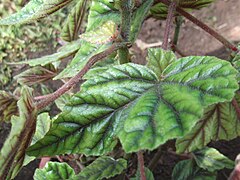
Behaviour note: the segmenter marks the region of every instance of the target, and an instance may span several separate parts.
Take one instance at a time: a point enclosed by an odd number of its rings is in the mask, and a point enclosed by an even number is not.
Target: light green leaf
[[[232,104],[228,102],[224,103],[221,103],[208,107],[205,111],[204,115],[196,124],[191,131],[184,136],[184,137],[177,139],[176,145],[177,151],[178,153],[191,152],[197,149],[201,149],[208,144],[211,140],[215,141],[220,140],[230,140],[240,135],[240,123],[237,117],[236,111]]]
[[[234,167],[234,162],[226,157],[227,156],[222,155],[220,152],[213,148],[209,148],[205,147],[205,148],[196,152],[194,152],[194,158],[198,166],[202,168],[211,172],[212,172],[223,169],[224,168],[233,169]]]
[[[120,24],[121,20],[119,11],[115,8],[114,7],[114,3],[110,3],[109,0],[92,0],[92,4],[90,10],[88,18],[88,22],[87,31],[91,31],[101,26],[108,21],[112,21],[116,23],[116,24]]]
[[[12,94],[5,91],[0,91],[0,122],[4,121],[5,122],[10,122],[12,116],[14,115],[18,115],[17,98]]]
[[[169,65],[164,71],[162,76],[163,80],[159,81],[155,73],[145,66],[130,63],[113,67],[102,73],[97,75],[92,79],[87,80],[82,86],[80,92],[73,97],[61,115],[54,122],[52,127],[45,137],[37,143],[29,148],[28,154],[37,156],[63,154],[61,153],[83,153],[87,155],[100,155],[111,151],[116,144],[118,136],[126,152],[135,152],[141,149],[146,149],[153,150],[168,140],[185,135],[203,114],[203,108],[211,104],[224,101],[230,101],[234,95],[234,91],[238,89],[238,85],[235,79],[236,75],[236,71],[228,62],[220,60],[214,57],[197,57],[185,57]]]
[[[95,44],[95,45],[88,42],[82,41],[82,45],[80,49],[78,51],[75,56],[72,60],[70,64],[60,73],[53,79],[55,80],[65,78],[67,78],[75,76],[84,66],[91,57],[107,49],[110,45],[111,44],[105,44],[103,45],[99,44]]]
[[[22,61],[14,64],[29,64],[31,66],[35,66],[39,65],[44,66],[50,63],[56,62],[62,60],[62,59],[70,56],[75,54],[79,49],[81,46],[81,41],[78,40],[74,41],[65,45],[58,50],[59,51],[51,55],[44,56],[39,58],[33,59],[26,61]]]
[[[155,72],[160,79],[162,74],[162,73],[167,66],[178,59],[176,58],[175,54],[171,51],[167,51],[160,48],[149,48],[148,51],[148,62],[147,66]]]
[[[91,1],[89,3],[89,0],[79,0],[77,4],[74,7],[69,15],[67,20],[65,24],[61,33],[61,35],[62,39],[68,42],[70,42],[77,39],[79,34],[80,28],[85,19],[87,15],[87,10]]]
[[[147,14],[148,13],[153,2],[153,0],[148,0],[144,2],[143,2],[140,7],[137,8],[133,13],[133,15],[131,25],[130,37],[128,38],[130,38],[130,42],[134,42],[136,39],[139,33],[143,22]]]
[[[147,180],[154,180],[154,178],[153,174],[149,169],[145,167],[145,175]],[[131,180],[141,180],[141,177],[139,169],[138,170],[136,174],[136,177],[132,178],[129,179]]]
[[[8,180],[9,179],[13,179],[21,168],[23,164],[25,153],[26,148],[28,147],[30,143],[36,127],[37,112],[37,108],[36,108],[34,103],[32,94],[32,90],[24,86],[21,92],[22,96],[18,102],[18,106],[20,114],[20,117],[14,116],[11,118],[12,126],[11,131],[9,136],[5,142],[3,147],[0,153],[0,179]]]
[[[31,145],[35,144],[38,141],[43,138],[48,131],[49,131],[51,122],[50,117],[48,113],[40,113],[42,114],[38,115],[37,120],[37,124],[35,133],[32,139]],[[26,154],[23,165],[24,166],[26,165],[35,159],[35,157],[27,156]]]
[[[125,159],[121,159],[115,160],[113,158],[106,156],[102,156],[97,159],[91,164],[82,170],[74,179],[79,180],[77,179],[86,180],[100,180],[106,178],[114,177],[116,175],[121,174],[123,170],[127,168],[127,162]]]
[[[216,180],[216,173],[205,171],[207,170],[202,169],[195,164],[197,163],[193,160],[182,160],[184,161],[180,161],[174,168],[172,176],[172,180]]]
[[[0,20],[0,25],[12,25],[19,24],[28,23],[32,21],[37,20],[55,12],[71,2],[73,0],[31,0],[27,5],[18,12],[9,16],[4,19]]]
[[[34,180],[61,180],[72,179],[76,176],[73,169],[66,163],[50,162],[49,161],[43,169],[37,169],[34,174]]]

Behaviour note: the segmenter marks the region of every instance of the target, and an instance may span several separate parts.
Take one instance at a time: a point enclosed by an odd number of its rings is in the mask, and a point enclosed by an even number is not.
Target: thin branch
[[[159,161],[159,160],[162,156],[163,154],[161,145],[158,150],[154,156],[149,163],[148,167],[152,172],[158,163]]]
[[[168,13],[166,23],[166,27],[165,29],[163,42],[162,47],[165,50],[169,49],[168,48],[168,43],[169,35],[171,30],[171,26],[173,21],[174,14],[176,10],[177,5],[176,1],[172,1],[169,6],[168,11]]]
[[[238,49],[235,45],[230,42],[217,32],[213,29],[211,28],[207,25],[196,18],[181,8],[177,7],[176,10],[177,12],[192,22],[196,25],[198,26],[206,32],[208,33],[223,44],[225,46],[230,49],[234,51],[238,51]],[[172,3],[168,1],[170,0],[157,0],[157,2],[160,2],[164,4],[169,6]]]
[[[178,16],[175,18],[176,24],[174,35],[173,42],[172,41],[173,45],[175,45],[176,46],[178,42],[180,32],[181,26],[183,22],[183,20],[182,16]]]
[[[53,102],[62,95],[68,91],[81,80],[82,80],[82,78],[96,62],[106,57],[123,46],[125,44],[121,43],[117,44],[116,43],[112,45],[108,48],[108,49],[90,58],[90,59],[80,72],[75,76],[73,77],[66,83],[56,91],[54,93],[44,96],[44,99],[43,99],[37,103],[37,107],[39,111],[40,110],[44,108]]]
[[[140,151],[137,153],[138,159],[139,168],[141,180],[146,180],[145,169],[144,164],[144,160],[143,153],[144,152]]]

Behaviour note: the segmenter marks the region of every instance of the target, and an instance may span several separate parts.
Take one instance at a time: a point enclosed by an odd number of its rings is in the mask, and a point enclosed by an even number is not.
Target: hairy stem
[[[100,53],[99,53],[92,57],[90,59],[80,72],[75,76],[73,77],[66,83],[56,91],[54,93],[47,95],[38,102],[37,105],[38,110],[40,110],[44,108],[53,102],[62,95],[68,91],[81,80],[82,80],[82,78],[96,62],[106,57],[123,46],[123,44],[121,43],[119,44],[115,44],[111,45],[108,49]]]
[[[207,25],[196,18],[184,10],[178,7],[176,9],[177,12],[195,24],[208,33],[223,44],[225,46],[230,49],[234,51],[238,51],[238,49],[235,45],[230,42],[217,32],[213,29],[211,28]],[[157,0],[157,2],[160,2],[166,5],[170,5],[172,3],[168,0]]]
[[[234,98],[232,101],[232,105],[233,105],[237,114],[238,119],[240,120],[240,108],[236,99]]]
[[[141,180],[146,180],[145,169],[144,164],[144,160],[143,153],[144,152],[140,151],[137,153],[138,159],[139,168]]]
[[[171,29],[171,27],[175,11],[176,11],[177,4],[176,1],[172,1],[169,6],[168,11],[168,13],[166,23],[166,27],[165,29],[163,42],[162,47],[165,50],[169,49],[168,48],[168,41]]]
[[[176,46],[178,42],[180,32],[181,26],[183,22],[183,20],[182,16],[177,16],[175,20],[176,21],[176,25],[174,34],[173,43],[172,41],[173,45],[175,45]]]

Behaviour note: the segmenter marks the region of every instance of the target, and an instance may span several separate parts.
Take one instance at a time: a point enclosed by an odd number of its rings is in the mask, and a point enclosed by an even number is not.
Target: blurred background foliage
[[[38,22],[34,22],[30,24],[26,25],[16,26],[1,26],[0,29],[0,89],[8,89],[12,84],[12,75],[15,70],[13,66],[9,66],[8,63],[10,63],[25,60],[27,56],[35,53],[36,52],[40,52],[49,51],[49,47],[55,49],[59,44],[60,30],[64,21],[64,19],[67,9],[62,9],[64,10],[59,11],[52,16],[46,18]],[[0,18],[5,17],[17,11],[26,4],[30,0],[0,0]]]

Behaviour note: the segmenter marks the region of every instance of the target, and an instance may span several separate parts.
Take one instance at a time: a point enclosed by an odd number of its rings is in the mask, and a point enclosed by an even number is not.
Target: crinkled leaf
[[[12,94],[4,91],[0,91],[0,122],[3,121],[8,122],[10,121],[12,116],[14,115],[18,115],[17,98]]]
[[[42,114],[38,115],[37,120],[36,130],[32,139],[31,145],[35,144],[37,141],[43,138],[45,134],[49,131],[51,122],[50,117],[48,113],[40,113]],[[24,160],[24,164],[23,164],[24,166],[31,162],[31,161],[35,159],[35,157],[33,157],[26,155]]]
[[[20,117],[13,116],[11,120],[12,124],[11,132],[9,136],[5,142],[3,147],[0,153],[0,179],[13,179],[22,166],[24,161],[25,153],[26,148],[28,147],[30,143],[36,127],[37,111],[36,107],[35,107],[32,94],[32,90],[23,86],[21,99],[18,102],[18,106],[20,114]]]
[[[35,173],[34,174],[34,180],[61,180],[72,179],[76,176],[74,170],[66,163],[52,162],[48,162],[44,168],[42,169],[36,169]]]
[[[80,28],[87,14],[87,10],[89,6],[90,3],[89,0],[79,0],[79,1],[74,7],[69,15],[67,20],[65,24],[61,33],[61,35],[62,39],[68,42],[70,42],[77,39],[79,34]]]
[[[70,64],[60,73],[54,78],[55,80],[58,79],[72,77],[76,75],[84,66],[91,57],[107,49],[110,45],[111,44],[103,44],[105,45],[97,44],[92,44],[88,42],[82,41],[82,45],[80,49],[78,51],[75,56],[72,60]]]
[[[108,21],[110,21],[110,20],[116,23],[116,24],[120,24],[120,14],[118,10],[114,7],[114,3],[112,3],[108,0],[92,0],[92,4],[90,10],[88,18],[88,22],[87,31],[91,31],[101,26]]]
[[[53,65],[49,64],[43,67],[41,66],[36,66],[25,71],[14,77],[17,81],[19,83],[23,85],[26,85],[31,86],[37,83],[38,84],[40,83],[48,80],[51,79],[57,75],[57,71],[54,67]]]
[[[197,166],[196,162],[193,160],[184,160],[175,165],[172,175],[172,180],[216,180],[216,173],[210,172],[207,171]]]
[[[112,150],[117,143],[116,136],[118,136],[126,152],[135,152],[141,149],[154,149],[168,140],[185,135],[203,114],[203,108],[211,104],[218,102],[231,100],[238,85],[235,79],[236,74],[236,70],[227,62],[214,57],[200,57],[199,56],[182,58],[168,66],[163,73],[163,79],[160,83],[156,74],[146,67],[131,63],[112,67],[103,73],[97,75],[92,79],[87,80],[81,87],[82,90],[73,97],[61,115],[54,122],[52,127],[45,137],[37,143],[29,148],[29,154],[37,156],[46,155],[52,155],[66,153],[83,153],[89,155],[97,155],[104,154]]]
[[[106,156],[102,156],[97,159],[91,164],[82,170],[74,179],[79,180],[77,179],[86,180],[100,180],[106,178],[114,177],[116,175],[121,174],[123,170],[127,168],[127,162],[125,159],[121,159],[115,160],[113,158]]]
[[[67,103],[67,101],[68,103],[71,97],[71,95],[66,93],[57,99],[55,101],[56,106],[62,111],[63,111],[64,107]]]
[[[234,162],[226,157],[227,156],[222,155],[220,152],[213,148],[209,148],[205,147],[204,149],[194,152],[194,158],[198,166],[202,168],[211,172],[212,172],[223,169],[224,168],[233,169],[234,167]]]
[[[13,25],[17,24],[28,23],[32,21],[37,20],[55,12],[63,7],[72,1],[73,0],[31,0],[27,5],[18,12],[9,16],[4,19],[0,20],[0,25]]]
[[[154,178],[153,174],[149,169],[145,167],[145,175],[147,180],[154,180]],[[141,180],[141,177],[139,169],[138,170],[136,174],[136,177],[132,178],[129,179],[131,180]]]
[[[140,7],[137,8],[136,11],[133,12],[133,15],[131,25],[130,37],[128,38],[130,38],[130,42],[134,42],[136,39],[139,33],[143,22],[147,14],[148,13],[153,2],[153,0],[148,0],[144,2],[143,2]]]
[[[178,7],[182,8],[186,10],[196,9],[200,9],[207,6],[216,0],[180,0],[178,4]],[[151,11],[150,9],[151,14],[154,18],[161,19],[166,19],[168,10],[168,6],[162,3],[157,3],[156,5],[152,6]]]
[[[240,135],[240,122],[237,117],[236,111],[232,104],[228,102],[224,103],[220,103],[207,108],[205,111],[204,115],[196,124],[190,132],[183,137],[178,139],[177,140],[176,144],[177,150],[178,153],[189,152],[193,151],[197,149],[201,149],[205,146],[212,140],[216,141],[219,140],[230,140]]]
[[[22,61],[18,63],[14,63],[17,64],[29,64],[31,66],[35,66],[39,65],[44,66],[50,63],[53,63],[62,60],[62,59],[70,56],[75,54],[79,49],[81,46],[81,41],[78,40],[74,41],[65,45],[58,50],[59,51],[51,55],[44,56],[39,58],[33,59],[26,61]]]
[[[160,48],[149,48],[148,51],[148,62],[147,66],[155,72],[160,79],[162,74],[162,73],[167,66],[178,59],[176,58],[175,54],[171,51],[167,51]]]

